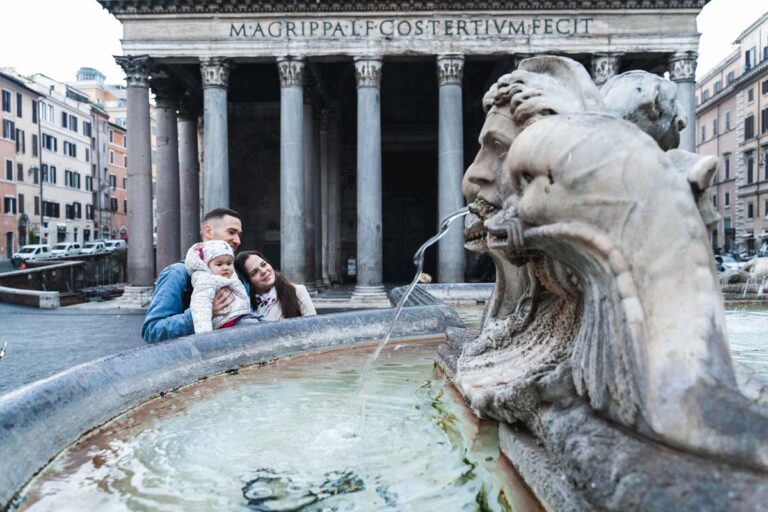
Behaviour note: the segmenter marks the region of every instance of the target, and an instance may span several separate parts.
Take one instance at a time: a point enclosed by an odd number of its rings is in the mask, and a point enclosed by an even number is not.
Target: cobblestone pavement
[[[76,365],[144,345],[140,334],[145,310],[63,308],[55,310],[43,310],[0,303],[0,348],[7,342],[6,355],[0,362],[0,394],[4,394],[25,384],[47,377]]]

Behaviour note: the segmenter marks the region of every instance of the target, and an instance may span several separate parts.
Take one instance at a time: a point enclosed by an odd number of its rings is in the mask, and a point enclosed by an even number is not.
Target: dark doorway
[[[415,271],[413,256],[419,246],[435,233],[437,222],[437,155],[435,151],[399,151],[383,153],[383,168],[383,280],[388,283],[404,283],[412,280]],[[435,277],[436,273],[436,250],[432,247],[426,254],[424,271]]]

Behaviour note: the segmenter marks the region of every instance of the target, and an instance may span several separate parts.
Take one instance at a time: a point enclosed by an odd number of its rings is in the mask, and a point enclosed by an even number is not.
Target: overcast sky
[[[105,74],[109,83],[122,83],[124,75],[112,57],[122,53],[120,41],[122,30],[120,23],[94,0],[0,0],[3,13],[11,12],[10,19],[4,19],[0,31],[0,67],[15,67],[20,73],[28,75],[39,72],[61,81],[74,81],[79,67],[93,67]],[[711,0],[698,17],[698,27],[702,33],[697,74],[702,75],[727,55],[735,38],[758,17],[768,11],[768,0]]]

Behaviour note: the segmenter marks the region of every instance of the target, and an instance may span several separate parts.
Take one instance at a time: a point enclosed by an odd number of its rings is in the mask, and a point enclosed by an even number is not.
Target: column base
[[[390,302],[385,289],[382,285],[375,285],[371,286],[367,285],[356,285],[350,300],[353,302]]]
[[[151,302],[154,288],[153,286],[125,286],[123,294],[119,299],[119,305],[122,307],[143,308],[148,306]]]

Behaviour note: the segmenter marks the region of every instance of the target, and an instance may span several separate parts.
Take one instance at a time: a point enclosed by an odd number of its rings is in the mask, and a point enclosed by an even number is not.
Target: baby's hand
[[[223,316],[227,314],[234,299],[232,290],[228,287],[223,287],[217,291],[212,304],[212,312],[213,316]]]

